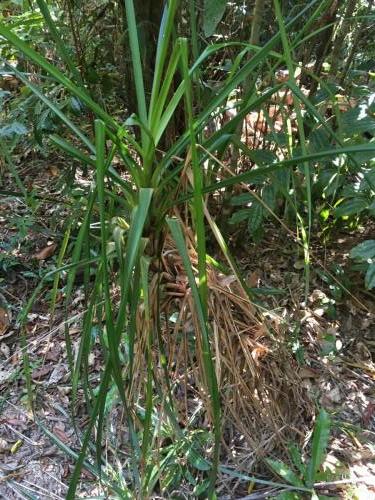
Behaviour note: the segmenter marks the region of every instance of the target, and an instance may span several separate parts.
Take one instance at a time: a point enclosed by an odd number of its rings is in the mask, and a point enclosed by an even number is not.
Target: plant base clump
[[[211,333],[211,347],[220,394],[224,443],[229,446],[244,446],[259,458],[285,441],[291,433],[295,436],[295,426],[303,425],[307,418],[312,415],[312,408],[301,386],[297,373],[297,364],[285,346],[285,339],[282,332],[277,331],[262,317],[235,276],[224,274],[213,265],[207,264],[209,326]],[[166,238],[158,268],[151,282],[150,297],[156,312],[159,293],[163,299],[159,302],[160,331],[159,346],[163,352],[180,424],[184,428],[193,422],[196,426],[208,425],[212,422],[209,399],[203,366],[203,354],[198,317],[181,258],[172,239]],[[146,333],[147,329],[142,311],[139,311],[138,320],[139,339],[135,363],[138,368],[138,387],[134,387],[133,394],[141,394],[141,381],[145,379],[146,367],[144,363],[147,342]],[[193,268],[198,264],[192,231],[185,227],[186,242]],[[160,351],[153,353],[154,366],[160,380],[164,379],[163,370],[160,364]],[[167,394],[169,384],[164,384],[163,391]]]

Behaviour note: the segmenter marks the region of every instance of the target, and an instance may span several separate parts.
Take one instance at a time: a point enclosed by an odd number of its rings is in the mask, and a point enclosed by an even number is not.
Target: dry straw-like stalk
[[[209,294],[208,303],[209,321],[216,374],[219,385],[223,418],[223,442],[228,446],[246,444],[259,457],[285,442],[301,418],[301,412],[305,413],[309,406],[297,375],[296,364],[286,347],[283,333],[263,317],[252,303],[236,277],[225,275],[208,263],[207,274]],[[160,310],[162,314],[162,338],[166,356],[166,362],[176,397],[180,423],[185,426],[197,406],[199,400],[204,402],[206,408],[210,408],[204,374],[199,323],[181,258],[172,239],[167,237],[162,251],[161,266],[151,282],[150,293],[152,303],[157,307],[159,292],[162,296]],[[139,369],[138,375],[145,374],[144,354],[147,343],[145,320],[141,310],[138,316],[139,339],[135,365]],[[184,225],[187,246],[193,269],[198,265],[193,232]],[[138,383],[132,394],[140,394],[142,376],[137,376]],[[154,352],[155,367],[161,371],[157,364],[160,357],[160,352]],[[212,419],[208,414],[204,423]],[[195,349],[188,349],[193,342]]]

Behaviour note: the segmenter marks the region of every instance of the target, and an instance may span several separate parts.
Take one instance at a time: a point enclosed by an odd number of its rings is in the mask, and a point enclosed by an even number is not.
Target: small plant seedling
[[[357,262],[364,265],[365,277],[365,285],[368,290],[375,288],[375,240],[366,240],[361,243],[357,245],[352,249],[350,253],[350,257]]]
[[[328,475],[332,476],[329,471],[325,472],[320,470],[324,461],[330,434],[331,420],[327,412],[323,409],[321,409],[315,424],[312,438],[310,458],[306,464],[302,458],[302,451],[294,444],[289,445],[289,454],[295,470],[280,460],[266,459],[266,462],[275,473],[292,486],[297,487],[306,487],[311,489],[311,499],[323,499],[325,497],[316,493],[314,487],[316,480],[323,481],[328,479]],[[276,497],[280,500],[289,500],[302,498],[299,493],[285,491]]]

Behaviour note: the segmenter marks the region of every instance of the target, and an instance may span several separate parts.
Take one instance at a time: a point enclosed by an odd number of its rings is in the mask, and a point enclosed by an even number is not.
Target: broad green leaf
[[[286,481],[294,486],[303,486],[302,482],[296,474],[284,463],[278,460],[266,459],[267,464],[270,466],[275,473]]]
[[[262,199],[267,206],[270,210],[274,211],[274,210],[276,206],[276,192],[275,185],[273,184],[268,184],[263,188],[262,193]]]
[[[203,27],[205,36],[209,37],[213,35],[216,29],[224,14],[226,8],[227,0],[205,0],[204,4],[204,8]]]
[[[43,93],[37,86],[32,83],[20,72],[15,68],[13,70],[17,77],[43,102],[75,133],[90,150],[91,152],[95,153],[95,147],[91,142],[79,128],[69,119],[67,115],[62,112],[59,106],[58,106],[47,97]],[[0,26],[0,33],[1,31],[1,24]]]
[[[211,464],[206,460],[192,447],[190,447],[186,455],[188,460],[191,464],[193,466],[197,469],[201,471],[207,471],[211,469]]]
[[[311,457],[307,469],[306,479],[307,485],[311,487],[314,483],[316,474],[322,464],[325,455],[330,433],[331,421],[329,414],[323,409],[321,409],[315,424],[313,435],[311,453]]]
[[[165,474],[162,475],[160,479],[162,490],[163,491],[173,488],[173,487],[178,488],[182,477],[182,470],[180,465],[175,463],[176,464],[171,465],[166,468]]]
[[[263,220],[264,210],[262,205],[258,202],[252,202],[252,206],[249,208],[248,225],[248,229],[250,233],[253,233],[259,229],[261,225]]]
[[[368,207],[368,201],[363,198],[358,197],[356,198],[352,198],[345,201],[338,206],[335,211],[335,215],[338,217],[348,216],[355,215],[360,213]]]
[[[360,105],[359,107],[349,110],[342,114],[341,120],[343,129],[348,136],[352,136],[356,134],[360,134],[366,132],[371,132],[375,130],[375,120],[369,112],[368,108],[364,105]]]
[[[229,220],[229,223],[232,224],[238,224],[248,219],[250,215],[251,211],[250,207],[245,209],[239,210],[233,214]]]
[[[325,130],[321,127],[319,127],[311,132],[309,135],[309,151],[312,151],[311,152],[329,148],[330,146],[329,136],[326,130]]]
[[[294,465],[298,470],[300,473],[302,477],[304,477],[306,473],[306,467],[304,463],[302,461],[301,453],[300,451],[294,443],[293,443],[288,446],[288,450],[290,455],[290,457]]]
[[[370,290],[370,289],[375,288],[375,263],[371,263],[368,268],[365,278],[365,284],[366,288]]]
[[[357,258],[363,260],[371,259],[371,258],[375,257],[375,240],[367,240],[362,242],[351,249],[350,253],[350,257],[354,259],[355,258]]]
[[[11,123],[4,126],[0,128],[0,137],[9,138],[16,136],[26,135],[28,131],[28,129],[22,123],[15,121]]]
[[[299,500],[301,499],[301,495],[298,494],[298,493],[290,491],[284,491],[276,496],[275,499],[278,500]]]
[[[209,480],[204,480],[202,481],[196,485],[193,491],[193,494],[195,498],[197,498],[205,493],[209,486]]]
[[[250,202],[254,200],[254,198],[252,194],[248,192],[235,196],[233,196],[230,201],[230,204],[235,206],[242,205],[246,203]]]
[[[277,157],[274,152],[268,150],[260,149],[252,150],[248,149],[248,155],[252,161],[253,160],[256,164],[263,165],[268,165],[277,161]]]
[[[371,169],[367,171],[364,175],[364,178],[361,183],[360,188],[361,189],[370,187],[370,188],[374,189],[375,183],[375,168],[371,168]],[[370,155],[372,156],[372,159],[374,159],[374,155]]]

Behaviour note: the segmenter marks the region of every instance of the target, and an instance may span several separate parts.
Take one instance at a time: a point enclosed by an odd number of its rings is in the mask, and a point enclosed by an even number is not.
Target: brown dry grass
[[[207,270],[209,297],[209,321],[212,338],[211,344],[221,400],[223,427],[223,444],[230,451],[237,447],[257,458],[263,457],[273,449],[283,447],[288,437],[295,435],[311,414],[311,403],[307,401],[297,374],[297,366],[287,348],[282,329],[270,324],[250,301],[245,291],[234,275],[225,275],[209,264]],[[195,409],[199,400],[204,402],[206,409],[210,407],[205,386],[199,327],[193,300],[180,256],[171,238],[167,238],[164,245],[159,271],[155,273],[150,285],[150,298],[155,318],[162,316],[161,333],[158,343],[166,357],[166,364],[177,402],[180,424],[185,426]],[[141,386],[146,377],[145,357],[148,328],[143,313],[139,310],[138,319],[139,339],[135,364],[139,376],[133,390],[133,395],[142,394]],[[192,231],[185,227],[186,242],[193,268],[198,264]],[[160,365],[160,350],[153,352],[154,370],[163,381],[163,371]],[[208,411],[201,425],[209,425],[210,416]],[[174,322],[169,320],[174,314]],[[161,302],[160,311],[156,309]],[[160,293],[162,300],[157,300]]]

